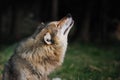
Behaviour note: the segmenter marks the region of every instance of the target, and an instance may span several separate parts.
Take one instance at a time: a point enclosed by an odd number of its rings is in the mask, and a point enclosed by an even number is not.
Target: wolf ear
[[[52,39],[50,33],[49,32],[45,34],[44,39],[45,43],[48,44],[52,44],[52,40],[50,39]]]
[[[45,26],[46,25],[42,22],[43,23],[39,24],[35,32],[32,36],[33,39],[35,39],[35,38],[38,34]]]

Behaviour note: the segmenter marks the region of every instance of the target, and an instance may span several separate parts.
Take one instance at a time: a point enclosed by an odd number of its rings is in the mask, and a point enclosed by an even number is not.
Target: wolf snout
[[[71,14],[67,14],[64,18],[60,20],[60,24],[61,30],[64,35],[68,35],[68,34],[74,23],[74,19],[73,21],[72,16]]]

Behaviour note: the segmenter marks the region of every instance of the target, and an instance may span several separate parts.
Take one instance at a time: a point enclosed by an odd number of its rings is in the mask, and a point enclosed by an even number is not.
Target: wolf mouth
[[[69,29],[70,28],[73,26],[74,22],[74,20],[72,20],[69,26],[65,29],[64,34],[64,36]]]

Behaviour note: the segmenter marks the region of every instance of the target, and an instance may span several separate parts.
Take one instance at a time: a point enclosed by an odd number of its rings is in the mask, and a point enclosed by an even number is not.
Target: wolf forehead
[[[44,22],[40,23],[35,31],[35,33],[31,36],[34,38],[38,35],[36,34],[40,34],[41,33],[43,29],[45,29],[44,32],[47,32],[52,33],[54,30],[54,34],[56,31],[55,24],[51,24],[50,22],[48,23],[42,23]],[[53,29],[53,27],[54,27],[54,28]]]
[[[40,33],[43,29],[46,29],[46,31],[51,32],[53,30],[57,30],[57,27],[55,22],[43,23],[43,22],[38,26],[37,31],[38,29]]]

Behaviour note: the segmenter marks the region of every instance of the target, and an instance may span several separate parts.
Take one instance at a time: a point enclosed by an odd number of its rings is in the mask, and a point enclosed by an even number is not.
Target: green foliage
[[[120,62],[119,49],[120,49],[118,46],[117,48],[115,47],[110,48],[106,47],[97,47],[93,45],[90,45],[78,43],[76,44],[74,44],[68,45],[68,48],[63,65],[58,69],[50,75],[50,78],[60,77],[63,80],[120,80]],[[4,64],[9,58],[13,52],[15,45],[13,45],[1,51],[0,52],[0,75],[2,72]]]
[[[15,45],[10,46],[6,47],[6,49],[4,49],[0,50],[0,75],[2,73],[4,65],[8,60],[13,53],[13,51],[15,47]]]
[[[69,45],[65,58],[65,60],[61,68],[56,71],[57,72],[52,73],[51,77],[59,77],[63,79],[61,80],[118,80],[120,79],[119,75],[120,77],[120,68],[119,70],[120,64],[120,60],[117,59],[120,59],[119,53],[116,52],[115,49],[111,48],[113,49],[107,49],[107,50],[103,47],[104,48],[99,48],[92,45],[78,44],[71,44],[73,45]]]

